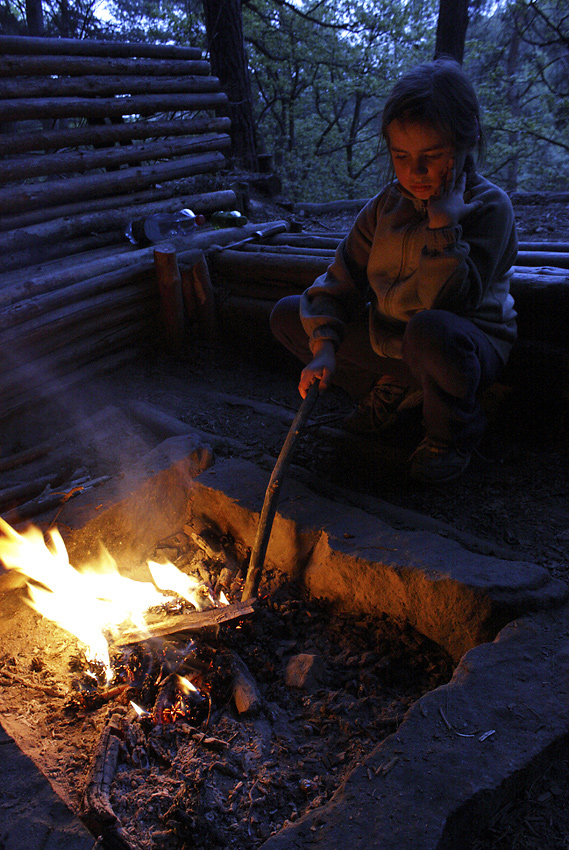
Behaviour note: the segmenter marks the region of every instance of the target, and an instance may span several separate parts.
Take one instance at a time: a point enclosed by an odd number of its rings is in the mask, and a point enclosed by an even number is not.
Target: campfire
[[[10,637],[0,658],[1,712],[21,734],[22,694],[40,694],[34,721],[43,738],[62,737],[76,753],[61,764],[35,753],[36,760],[105,848],[256,848],[275,832],[329,799],[344,777],[372,747],[396,729],[407,709],[421,694],[450,679],[453,663],[439,648],[409,628],[382,618],[339,616],[321,601],[307,598],[302,590],[275,580],[271,591],[251,604],[240,601],[249,553],[206,529],[189,526],[159,545],[141,571],[149,580],[130,580],[104,549],[96,564],[71,566],[61,535],[32,528],[20,533],[1,520],[0,558],[7,569],[25,578],[25,588],[16,592],[26,603],[30,628],[25,646]],[[34,628],[51,635],[41,650]],[[66,650],[52,653],[62,634]]]

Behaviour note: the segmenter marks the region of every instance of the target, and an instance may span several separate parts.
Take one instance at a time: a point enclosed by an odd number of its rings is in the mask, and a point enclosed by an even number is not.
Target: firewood
[[[173,616],[166,617],[156,624],[149,624],[145,630],[135,629],[125,631],[114,641],[115,645],[122,646],[142,642],[150,638],[163,637],[181,632],[194,632],[218,626],[253,614],[255,610],[254,602],[250,601],[238,602],[225,606]]]
[[[23,483],[0,490],[0,508],[20,502],[43,492],[48,488],[52,488],[60,485],[69,475],[69,469],[64,470],[60,470],[49,475],[42,476],[33,481]]]

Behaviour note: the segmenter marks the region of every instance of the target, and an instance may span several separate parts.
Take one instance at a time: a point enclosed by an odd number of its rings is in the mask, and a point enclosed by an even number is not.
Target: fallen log
[[[163,637],[181,632],[194,632],[218,626],[250,615],[255,612],[255,605],[253,601],[231,603],[230,605],[163,618],[157,624],[148,623],[145,629],[132,629],[124,631],[113,643],[117,646],[123,646],[144,641],[156,637]]]
[[[172,163],[163,163],[137,168],[127,168],[111,173],[92,175],[34,184],[26,184],[0,190],[0,213],[12,213],[26,209],[78,200],[86,196],[102,196],[147,187],[155,183],[218,170],[225,165],[225,157],[219,151],[206,154],[199,154],[179,159]]]
[[[83,146],[109,146],[119,143],[124,144],[139,139],[194,135],[210,132],[228,132],[230,128],[230,119],[223,117],[200,116],[187,118],[183,117],[176,121],[160,120],[154,121],[142,120],[120,124],[83,126],[65,129],[37,131],[23,131],[16,134],[0,135],[0,152],[2,156],[33,151],[44,151]]]

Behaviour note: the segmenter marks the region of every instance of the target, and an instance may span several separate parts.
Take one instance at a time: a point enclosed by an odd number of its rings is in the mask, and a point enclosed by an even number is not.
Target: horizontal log
[[[63,333],[68,326],[81,322],[108,312],[152,299],[156,297],[156,289],[154,284],[143,286],[135,283],[69,304],[49,312],[43,312],[24,322],[2,330],[2,358],[6,363],[16,349],[9,347],[18,345],[20,351],[24,351],[26,346],[46,334],[53,335]]]
[[[41,55],[71,55],[113,57],[111,56],[135,57],[176,58],[186,60],[201,59],[201,49],[193,47],[164,44],[152,44],[140,42],[123,42],[87,39],[59,38],[1,35],[0,40],[0,53],[6,54]]]
[[[230,119],[225,117],[199,116],[191,118],[181,117],[175,120],[141,120],[119,124],[84,125],[71,128],[28,132],[21,131],[0,136],[0,156],[36,151],[47,151],[80,146],[95,147],[110,146],[117,143],[124,144],[140,139],[195,135],[212,132],[228,132],[230,128]]]
[[[299,202],[294,205],[295,212],[303,212],[313,215],[342,212],[347,211],[358,211],[362,209],[371,198],[361,198],[359,199],[352,199],[338,200],[329,202],[317,203],[309,203]]]
[[[123,241],[124,237],[121,231],[110,231],[104,233],[81,236],[64,242],[44,243],[5,253],[3,257],[3,267],[5,271],[17,270],[33,266],[40,262],[45,262],[75,254],[79,254],[99,248],[112,246]]]
[[[283,254],[293,256],[297,256],[322,257],[327,258],[330,263],[334,258],[334,253],[333,249],[327,248],[313,248],[296,246],[292,247],[284,245],[276,245],[271,242],[268,244],[251,244],[244,246],[241,250],[242,252],[267,254],[268,253],[276,255]]]
[[[115,327],[104,327],[96,333],[91,333],[73,342],[36,358],[30,358],[16,368],[0,376],[0,405],[11,406],[18,399],[42,393],[43,384],[48,379],[53,382],[78,368],[135,343],[145,342],[149,337],[150,318],[148,315]]]
[[[189,194],[186,181],[130,194],[94,199],[27,212],[0,218],[0,232],[43,225],[44,229],[38,231],[40,236],[46,228],[52,226],[57,229],[59,224],[53,220],[70,217],[96,216],[101,213],[108,214],[110,210],[130,210],[129,220],[161,211],[172,211],[183,208],[189,208],[198,213],[208,214],[217,210],[236,208],[237,198],[234,190],[223,190],[209,193]],[[104,230],[99,223],[93,223],[92,230]]]
[[[0,232],[0,251],[5,251],[25,249],[29,251],[49,243],[60,243],[90,233],[102,234],[110,230],[123,234],[130,221],[158,213],[175,212],[188,207],[197,213],[208,213],[220,208],[203,203],[191,205],[196,196],[184,198],[173,198],[160,202],[138,205],[121,209],[110,209],[98,212],[72,216],[66,216],[14,231]],[[120,241],[127,244],[127,237],[122,234]],[[64,249],[66,245],[60,245]]]
[[[145,75],[162,76],[209,75],[211,71],[210,63],[200,59],[187,60],[169,59],[96,57],[67,55],[7,56],[0,52],[0,77],[33,76],[53,75],[58,76],[70,75],[74,76],[93,75],[117,75],[136,76]]]
[[[521,266],[553,266],[559,268],[564,268],[569,269],[569,253],[565,253],[558,251],[553,252],[547,251],[533,250],[535,251],[519,251],[516,260],[516,265]]]
[[[84,197],[97,197],[145,188],[153,184],[222,169],[226,162],[225,157],[219,152],[203,153],[177,160],[172,163],[161,163],[138,168],[127,168],[111,173],[85,176],[34,184],[25,184],[0,190],[0,213],[12,213],[23,210],[79,200]]]
[[[2,97],[10,99],[39,98],[83,97],[87,96],[110,97],[114,95],[193,93],[220,92],[220,81],[214,76],[192,75],[179,77],[153,76],[90,76],[76,77],[19,77],[2,80]]]
[[[5,183],[56,174],[83,172],[98,169],[115,169],[122,165],[161,160],[168,160],[197,153],[227,150],[231,145],[230,135],[220,134],[204,134],[194,137],[86,151],[72,151],[54,154],[40,154],[36,157],[18,158],[3,161],[0,176],[0,182]]]
[[[210,258],[211,271],[221,277],[225,276],[232,286],[243,280],[267,281],[273,284],[281,283],[290,285],[292,280],[300,288],[304,288],[310,285],[317,276],[325,272],[330,262],[327,258],[315,258],[307,256],[276,254],[249,254],[241,251],[226,249]]]
[[[310,248],[319,248],[335,250],[342,238],[335,235],[328,235],[308,233],[285,233],[277,235],[271,239],[270,244],[284,246]]]
[[[58,288],[44,294],[27,298],[0,310],[0,333],[12,328],[26,323],[46,314],[67,306],[72,306],[86,299],[127,286],[136,286],[142,291],[150,289],[156,285],[151,267],[143,272],[139,268],[131,269],[127,268],[118,268],[111,272],[82,280],[68,286]]]
[[[0,308],[16,303],[28,297],[39,295],[82,280],[119,269],[136,268],[141,271],[153,268],[153,247],[137,249],[130,245],[119,246],[113,253],[112,249],[86,256],[69,256],[65,260],[3,275],[0,290]],[[190,240],[183,240],[179,250],[179,258],[181,262],[188,262],[187,255],[196,249],[207,250],[212,244],[225,245],[258,233],[271,232],[276,226],[286,228],[286,221],[272,221],[259,224],[248,224],[242,227],[225,228],[217,230],[196,231]]]
[[[545,205],[549,203],[565,203],[569,202],[569,192],[548,192],[532,193],[517,192],[509,194],[514,205],[519,204],[519,205],[530,204]]]
[[[7,404],[0,406],[0,421],[5,420],[17,413],[38,404],[43,405],[47,399],[53,396],[58,396],[61,400],[66,393],[78,385],[87,386],[95,378],[113,371],[131,361],[140,357],[140,347],[127,347],[77,369],[63,377],[53,381],[47,378],[42,385],[42,393],[31,397],[27,393]]]
[[[564,241],[534,242],[520,241],[518,244],[518,251],[545,251],[549,252],[552,251],[557,252],[557,251],[569,253],[569,242]]]
[[[130,97],[104,98],[53,98],[49,99],[33,98],[23,100],[0,100],[0,121],[18,121],[29,119],[75,118],[79,117],[94,118],[120,117],[134,115],[146,115],[171,111],[182,111],[216,109],[225,106],[228,101],[226,93],[219,92],[151,95],[134,95]]]

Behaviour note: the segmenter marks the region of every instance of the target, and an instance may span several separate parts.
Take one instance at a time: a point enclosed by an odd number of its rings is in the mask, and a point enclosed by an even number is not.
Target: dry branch
[[[194,632],[218,626],[253,614],[255,610],[254,602],[243,601],[233,603],[226,606],[174,616],[166,617],[156,624],[149,624],[145,630],[135,629],[125,631],[113,642],[118,646],[123,646],[144,641],[151,638],[163,637],[181,632]]]

